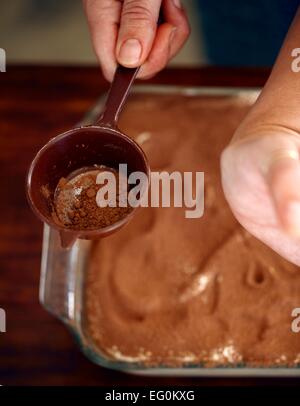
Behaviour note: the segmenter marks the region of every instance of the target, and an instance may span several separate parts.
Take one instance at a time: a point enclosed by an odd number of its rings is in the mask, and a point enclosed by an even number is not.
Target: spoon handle
[[[138,72],[139,68],[128,68],[118,65],[109,92],[104,110],[98,121],[95,123],[98,125],[112,128],[116,128],[119,114],[120,113],[125,102],[130,89],[133,82]]]

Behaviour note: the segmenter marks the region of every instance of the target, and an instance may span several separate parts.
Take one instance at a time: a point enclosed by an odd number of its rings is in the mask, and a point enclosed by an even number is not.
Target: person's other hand
[[[255,104],[236,132],[230,144],[223,153],[221,159],[222,182],[225,195],[234,214],[239,221],[248,231],[268,245],[285,258],[300,266],[300,162],[299,158],[300,148],[300,85],[299,74],[294,69],[293,49],[298,47],[300,30],[300,12],[298,12],[288,34],[270,77]]]
[[[93,45],[104,75],[107,80],[111,81],[115,71],[117,63],[127,67],[134,67],[141,66],[138,78],[149,78],[164,68],[168,62],[180,49],[188,38],[190,30],[185,12],[181,7],[180,0],[83,0],[83,2],[91,33]],[[159,27],[157,23],[161,6],[163,11],[164,21]]]
[[[251,233],[264,242],[281,255],[292,262],[300,266],[300,163],[299,159],[300,143],[300,135],[290,129],[270,125],[262,128],[256,128],[246,134],[241,131],[242,139],[238,136],[225,150],[222,155],[221,161],[223,189],[226,197],[237,220]]]

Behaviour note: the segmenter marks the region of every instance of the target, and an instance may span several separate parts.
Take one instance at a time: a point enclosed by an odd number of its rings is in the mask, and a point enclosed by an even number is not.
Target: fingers
[[[161,0],[124,0],[121,15],[120,27],[117,41],[116,52],[118,62],[122,65],[128,67],[136,67],[142,65],[148,56],[152,47],[156,33],[158,16],[161,4]]]
[[[300,238],[300,166],[299,155],[297,145],[292,145],[284,149],[281,149],[278,153],[274,155],[269,170],[268,179],[278,217],[283,227],[291,236]]]
[[[293,133],[287,134],[261,135],[235,142],[224,150],[221,161],[223,188],[228,201],[239,220],[244,219],[258,225],[268,227],[278,227],[292,237],[300,237],[300,162],[299,157],[300,143],[299,136]]]
[[[83,0],[83,2],[91,33],[94,50],[98,58],[104,75],[107,80],[112,81],[117,63],[130,67],[142,66],[138,77],[143,78],[150,77],[165,67],[168,62],[181,48],[189,35],[190,29],[186,15],[180,4],[180,0],[126,0],[122,1],[118,0]],[[161,5],[163,7],[164,21],[158,28],[157,23]]]
[[[171,44],[174,38],[176,28],[167,22],[158,28],[153,48],[146,62],[142,66],[138,74],[138,78],[143,79],[149,79],[161,70],[166,66],[170,58],[171,50]]]
[[[116,68],[117,63],[115,53],[115,48],[118,35],[118,28],[121,15],[122,3],[117,0],[83,0],[83,3],[87,18],[92,38],[92,41],[95,52],[99,61],[104,75],[107,80],[112,81],[113,76]]]
[[[180,0],[164,0],[163,7],[164,15],[166,22],[173,25],[177,29],[174,31],[174,35],[170,44],[170,58],[172,58],[182,47],[188,38],[190,34],[190,28],[188,20],[185,12],[181,6]]]
[[[165,67],[171,58],[175,56],[185,43],[190,33],[190,29],[187,17],[179,2],[176,0],[164,0],[162,4],[164,17],[165,22],[158,27],[155,39],[150,53],[147,59],[141,68],[139,73],[138,78],[146,79],[154,75]]]

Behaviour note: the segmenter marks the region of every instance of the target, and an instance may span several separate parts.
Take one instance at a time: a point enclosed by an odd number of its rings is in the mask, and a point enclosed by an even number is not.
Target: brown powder
[[[230,366],[239,363],[262,366],[271,365],[295,365],[300,363],[300,335],[291,331],[291,310],[300,306],[300,269],[281,258],[266,246],[247,233],[235,220],[224,198],[221,186],[219,164],[220,154],[231,138],[235,129],[250,108],[249,99],[230,97],[212,97],[152,96],[142,94],[133,96],[122,118],[121,127],[127,134],[133,134],[146,153],[152,170],[205,172],[205,215],[198,219],[185,219],[182,208],[144,208],[139,211],[127,228],[106,239],[94,243],[87,274],[85,301],[87,332],[100,353],[113,360],[138,362],[148,365],[170,365],[197,364]]]
[[[102,186],[96,183],[97,176],[102,172],[110,172],[115,175],[117,191],[119,183],[119,173],[112,169],[103,167],[100,169],[95,169],[84,171],[74,176],[70,176],[70,179],[61,178],[57,187],[54,200],[55,210],[52,214],[53,219],[68,228],[75,230],[89,230],[98,229],[109,226],[122,219],[132,210],[130,207],[119,207],[119,195],[116,193],[116,207],[98,207],[96,199],[97,193]]]

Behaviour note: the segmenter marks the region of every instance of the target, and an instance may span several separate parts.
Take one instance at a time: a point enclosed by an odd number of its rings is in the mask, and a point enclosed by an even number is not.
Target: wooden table
[[[244,379],[156,378],[137,377],[104,369],[89,362],[81,353],[66,328],[57,320],[46,312],[39,303],[38,294],[42,235],[42,225],[31,212],[26,202],[24,183],[27,168],[36,151],[51,137],[72,127],[95,102],[99,96],[108,86],[102,77],[99,69],[94,67],[8,67],[6,73],[0,74],[0,124],[1,154],[0,247],[0,307],[6,310],[7,318],[7,333],[0,333],[0,385],[121,385],[194,384],[198,385],[233,384],[265,384],[267,380],[257,379]],[[182,69],[166,70],[148,83],[161,83],[195,85],[262,86],[268,75],[268,69],[250,70],[204,68],[202,69]],[[291,379],[283,382],[295,383]]]

